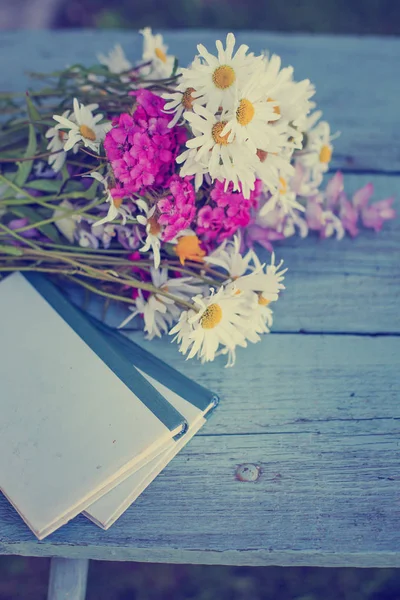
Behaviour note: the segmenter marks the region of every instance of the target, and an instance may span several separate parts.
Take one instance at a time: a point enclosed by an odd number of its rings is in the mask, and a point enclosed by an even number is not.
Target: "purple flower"
[[[8,224],[8,228],[12,230],[16,230],[25,227],[29,224],[29,218],[20,218],[11,220]],[[21,237],[29,239],[32,238],[36,238],[40,237],[40,232],[36,229],[32,227],[24,231],[18,232]]]

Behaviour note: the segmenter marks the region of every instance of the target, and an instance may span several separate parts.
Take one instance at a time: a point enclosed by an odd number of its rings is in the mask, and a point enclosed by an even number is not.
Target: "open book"
[[[85,510],[84,514],[102,528],[108,529],[139,496],[175,456],[190,440],[206,422],[206,418],[218,403],[218,398],[215,394],[181,374],[174,369],[119,333],[109,328],[105,325],[93,319],[92,322],[101,329],[108,343],[113,345],[116,351],[128,358],[131,362],[149,381],[185,418],[188,423],[188,429],[179,439],[170,441],[160,454]]]
[[[187,426],[185,418],[133,367],[130,358],[116,350],[116,344],[105,343],[105,338],[49,281],[37,274],[26,276],[16,273],[0,282],[0,378],[1,384],[0,407],[0,489],[40,540],[68,521],[151,460],[164,449],[171,450],[173,438],[182,434]]]

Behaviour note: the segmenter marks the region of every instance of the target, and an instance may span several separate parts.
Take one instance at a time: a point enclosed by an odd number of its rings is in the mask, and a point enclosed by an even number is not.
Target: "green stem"
[[[33,249],[41,251],[40,250],[40,249],[35,243],[28,239],[21,236],[15,231],[10,229],[4,225],[5,224],[0,223],[0,227],[3,231],[2,235],[10,235],[25,245],[27,245]]]
[[[93,202],[86,206],[81,209],[75,210],[69,210],[63,214],[51,217],[38,222],[32,223],[20,228],[14,230],[14,232],[20,233],[28,230],[34,228],[38,228],[43,226],[68,217],[79,214],[93,219],[93,215],[90,215],[87,211],[94,207],[103,203],[103,200],[94,200]],[[64,207],[60,207],[64,212]],[[4,233],[0,235],[5,235]]]
[[[69,270],[64,270],[55,268],[51,268],[38,266],[30,267],[32,266],[22,266],[4,267],[0,265],[0,272],[28,271],[48,273],[56,274],[69,275],[73,275],[77,273],[77,269]]]
[[[92,292],[96,294],[110,299],[135,305],[137,303],[133,299],[118,295],[109,293],[99,289],[77,278],[67,275],[66,278],[70,281],[79,285]]]

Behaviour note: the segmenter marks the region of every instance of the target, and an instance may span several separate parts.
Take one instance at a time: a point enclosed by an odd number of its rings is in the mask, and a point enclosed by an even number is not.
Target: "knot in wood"
[[[244,482],[252,482],[257,481],[261,473],[261,469],[257,465],[250,463],[245,463],[238,466],[236,470],[235,476],[237,480]]]

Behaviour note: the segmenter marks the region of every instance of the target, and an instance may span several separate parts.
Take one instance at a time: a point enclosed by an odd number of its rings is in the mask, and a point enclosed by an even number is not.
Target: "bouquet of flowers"
[[[139,64],[130,63],[119,44],[90,68],[78,64],[48,75],[31,74],[44,85],[26,94],[26,108],[15,94],[1,93],[0,106],[3,117],[0,130],[0,275],[13,270],[36,270],[51,274],[61,286],[74,283],[106,299],[126,305],[128,314],[121,327],[137,316],[149,339],[169,332],[187,357],[211,362],[218,353],[227,355],[228,365],[234,365],[236,347],[256,342],[272,328],[272,304],[278,300],[286,271],[272,253],[269,264],[261,263],[253,249],[256,243],[272,252],[272,243],[297,234],[304,238],[313,230],[323,238],[357,235],[359,224],[379,231],[385,220],[394,218],[391,198],[370,204],[372,184],[358,190],[350,200],[344,192],[342,174],[338,171],[322,190],[324,174],[328,171],[333,149],[329,124],[323,120],[312,99],[316,90],[309,80],[295,81],[292,67],[282,67],[279,55],[253,54],[245,44],[235,50],[235,35],[228,33],[225,44],[218,40],[215,55],[199,44],[198,54],[188,68],[180,68],[175,57],[168,55],[162,36],[143,29],[143,55]]]

